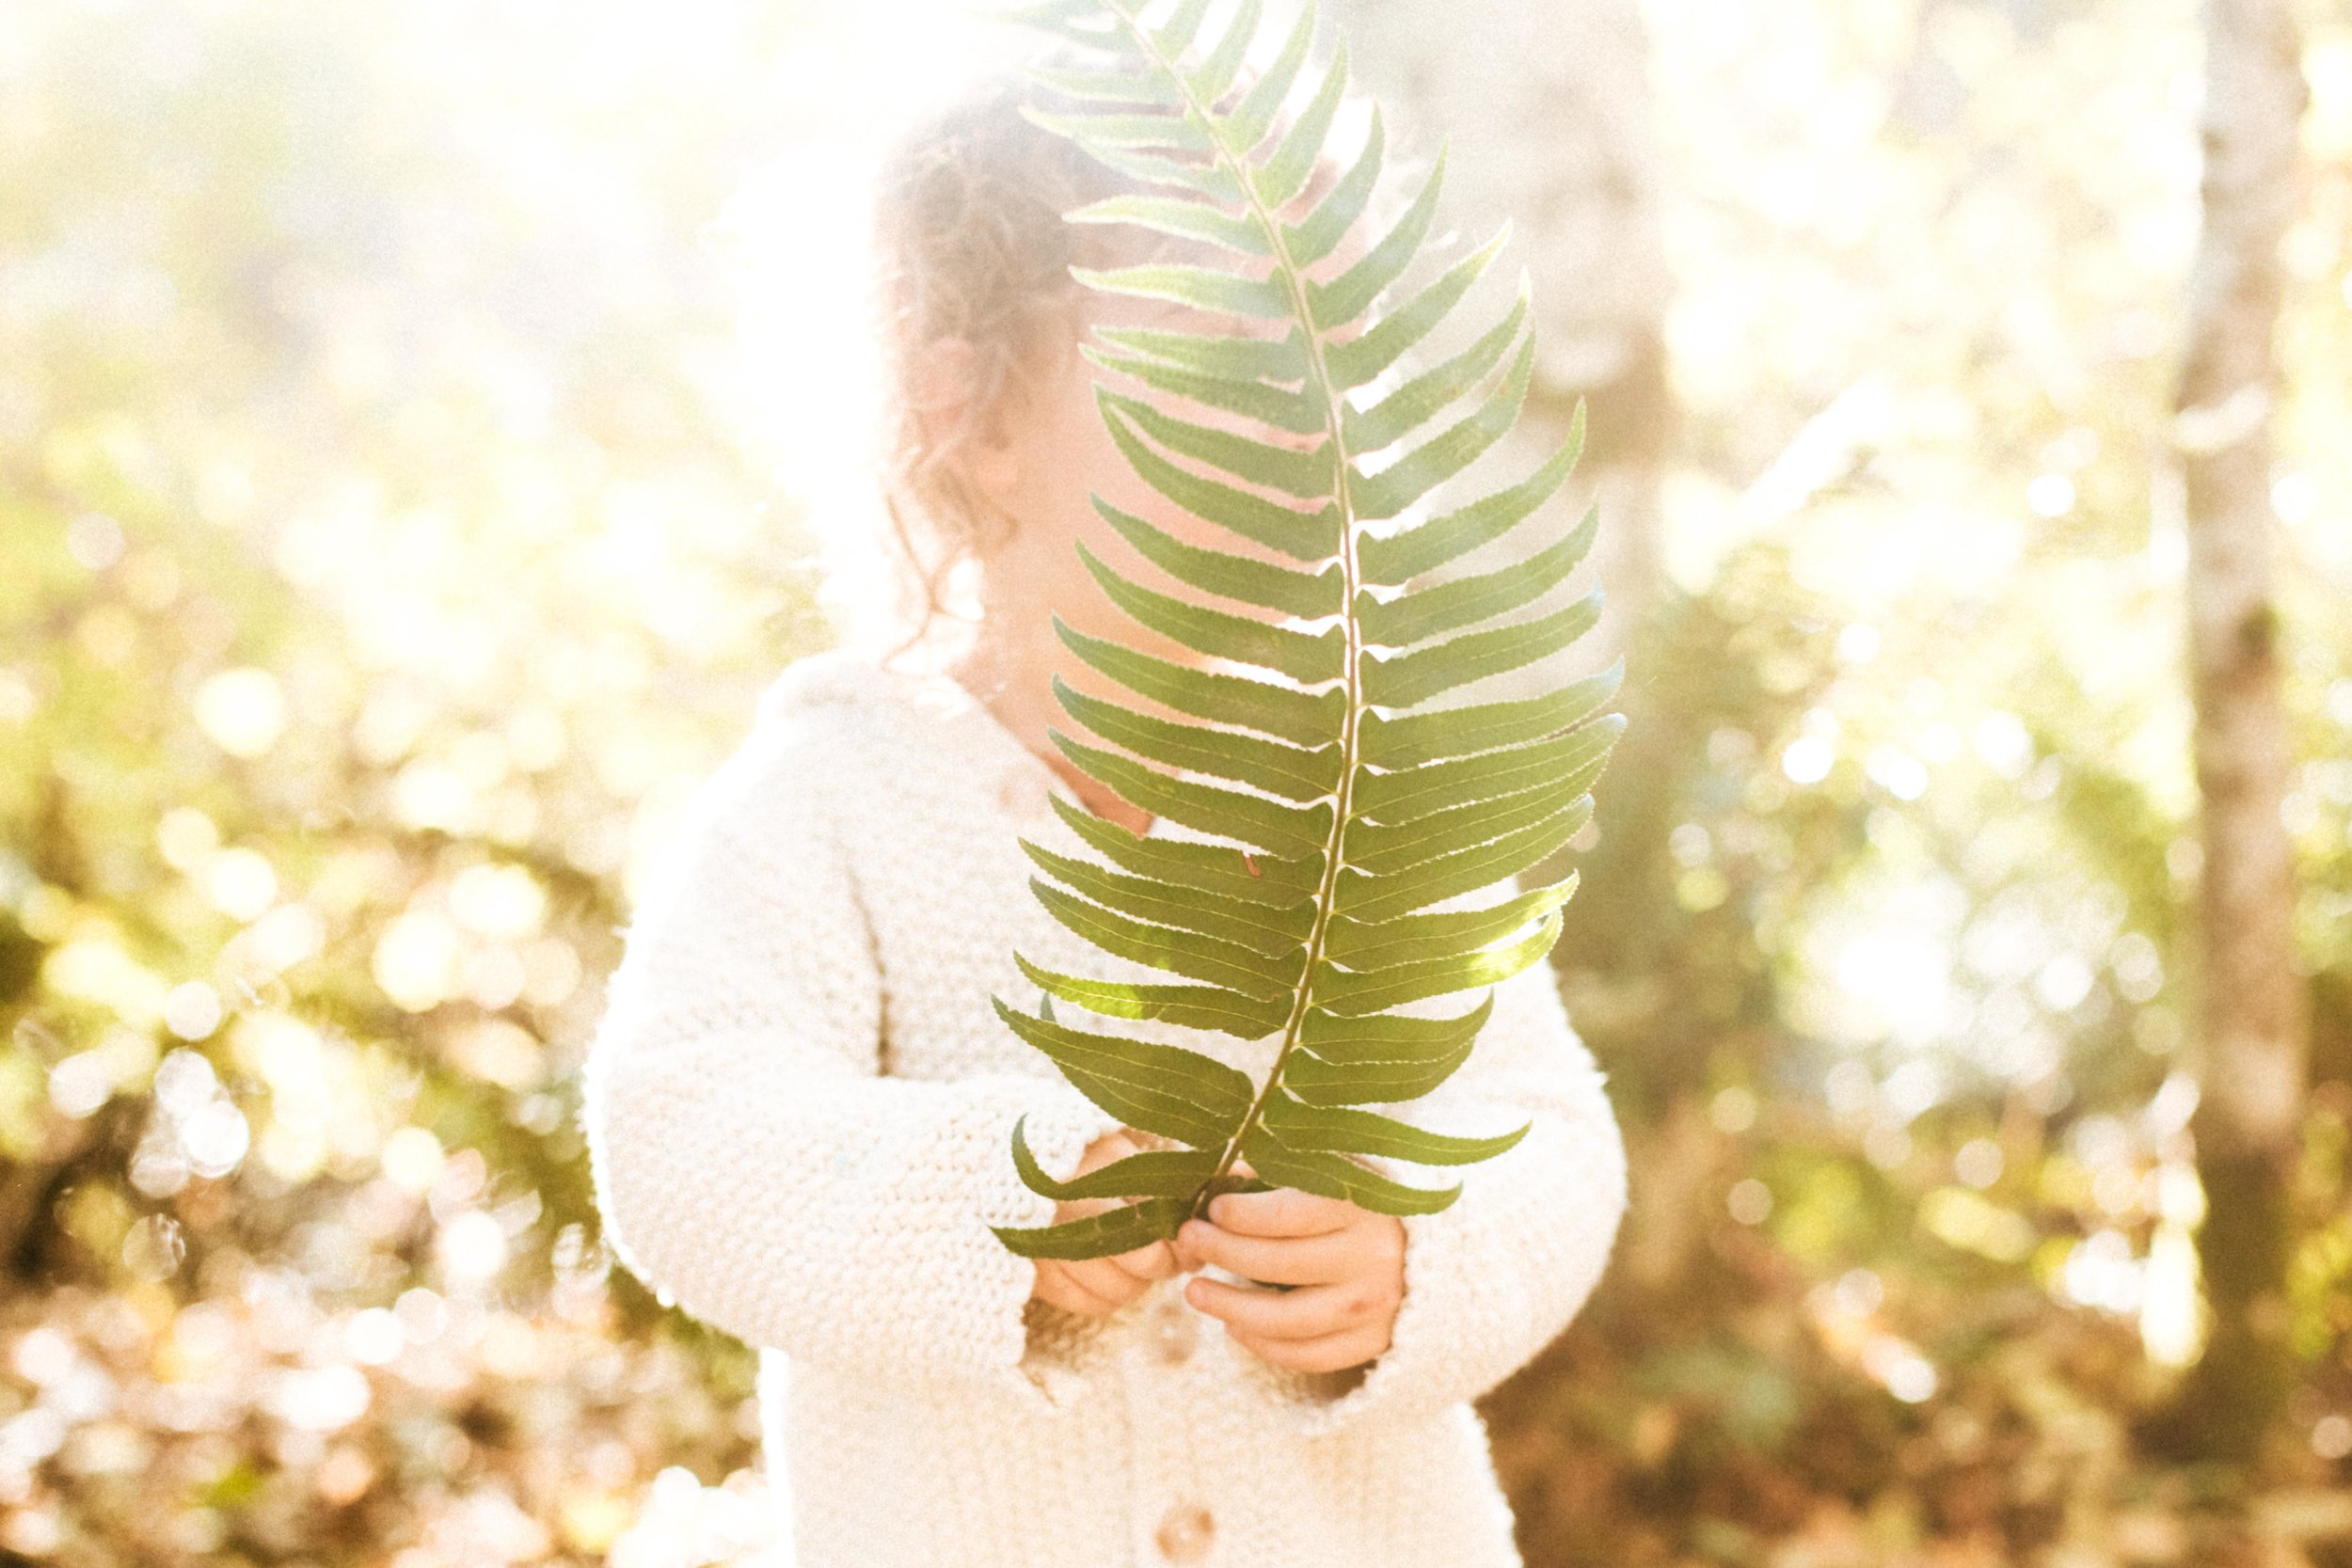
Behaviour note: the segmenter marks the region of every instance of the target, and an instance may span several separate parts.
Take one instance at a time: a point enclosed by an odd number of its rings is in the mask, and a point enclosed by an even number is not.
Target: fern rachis
[[[1394,1214],[1436,1212],[1459,1195],[1391,1180],[1350,1156],[1462,1164],[1502,1153],[1529,1129],[1485,1137],[1441,1135],[1364,1108],[1425,1095],[1469,1057],[1492,1000],[1442,1019],[1395,1009],[1502,982],[1548,954],[1575,880],[1513,890],[1512,879],[1555,856],[1592,812],[1590,790],[1622,721],[1602,713],[1613,673],[1516,700],[1426,705],[1474,682],[1549,658],[1591,626],[1598,594],[1531,614],[1586,554],[1595,520],[1499,569],[1424,585],[1422,577],[1512,532],[1560,489],[1581,446],[1581,413],[1564,449],[1520,483],[1415,521],[1431,496],[1492,448],[1517,420],[1534,372],[1524,284],[1511,311],[1458,353],[1423,369],[1405,359],[1462,302],[1501,246],[1502,234],[1416,287],[1406,280],[1427,250],[1445,166],[1441,154],[1398,216],[1357,254],[1343,254],[1384,173],[1385,139],[1376,108],[1363,147],[1322,193],[1311,189],[1348,84],[1343,45],[1307,87],[1315,17],[1309,5],[1263,74],[1242,82],[1261,8],[1245,2],[1220,37],[1201,39],[1208,0],[1179,0],[1151,25],[1141,0],[1050,0],[1017,16],[1057,36],[1089,63],[1037,73],[1066,107],[1031,114],[1136,186],[1069,216],[1135,226],[1194,246],[1200,257],[1078,274],[1090,289],[1171,302],[1225,329],[1103,328],[1088,357],[1152,390],[1150,399],[1097,386],[1100,415],[1137,476],[1232,549],[1196,544],[1096,498],[1106,524],[1191,596],[1147,587],[1087,552],[1086,569],[1133,624],[1203,657],[1182,664],[1054,623],[1074,657],[1152,711],[1056,685],[1061,707],[1094,739],[1053,736],[1071,763],[1138,808],[1207,835],[1209,841],[1140,837],[1056,802],[1097,864],[1026,844],[1046,910],[1099,949],[1170,975],[1164,985],[1103,981],[1021,966],[1047,997],[1099,1014],[1279,1041],[1263,1084],[1198,1050],[1096,1032],[996,1002],[998,1014],[1100,1107],[1177,1147],[1145,1150],[1066,1183],[1044,1174],[1015,1126],[1012,1153],[1025,1184],[1049,1197],[1138,1200],[1074,1223],[996,1231],[1015,1252],[1069,1259],[1111,1255],[1167,1236],[1219,1191],[1286,1184]],[[1438,908],[1501,888],[1506,896],[1475,908]]]

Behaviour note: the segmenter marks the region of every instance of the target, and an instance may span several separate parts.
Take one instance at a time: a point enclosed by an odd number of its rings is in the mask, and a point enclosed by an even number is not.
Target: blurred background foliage
[[[891,57],[832,8],[740,1],[498,0],[33,0],[0,10],[0,1556],[59,1563],[680,1564],[751,1560],[771,1534],[746,1359],[609,1270],[588,1203],[573,1081],[639,869],[782,664],[822,644],[789,411],[825,370],[758,362],[712,226],[764,160],[837,136]],[[1572,1014],[1606,1066],[1635,1157],[1634,1210],[1605,1286],[1568,1335],[1484,1404],[1532,1563],[2352,1563],[2352,9],[2305,6],[2308,187],[2290,238],[2273,504],[2283,525],[2301,946],[2314,1047],[2286,1320],[2296,1392],[2251,1471],[2175,1463],[2150,1426],[2200,1349],[2191,899],[2200,872],[2182,636],[2185,545],[2169,413],[2198,214],[2198,15],[2188,0],[1645,1],[1674,301],[1665,347],[1683,423],[1662,483],[1660,585],[1635,630],[1623,748],[1557,958]],[[841,251],[814,223],[782,248]]]

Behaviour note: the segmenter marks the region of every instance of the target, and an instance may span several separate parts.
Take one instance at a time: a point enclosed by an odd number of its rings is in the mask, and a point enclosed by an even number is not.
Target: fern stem
[[[1336,478],[1334,498],[1340,510],[1344,706],[1341,740],[1341,765],[1331,830],[1295,1003],[1267,1078],[1186,1210],[1186,1218],[1205,1218],[1208,1205],[1226,1187],[1228,1175],[1279,1085],[1313,1000],[1313,989],[1331,923],[1359,764],[1363,701],[1361,665],[1364,643],[1356,607],[1361,578],[1342,405],[1309,302],[1303,271],[1291,258],[1283,226],[1258,191],[1245,160],[1249,149],[1232,146],[1210,103],[1200,101],[1173,57],[1163,54],[1133,13],[1115,5],[1110,8],[1137,46],[1171,85],[1190,114],[1206,129],[1218,161],[1232,173],[1273,248],[1273,273],[1288,294],[1305,342],[1313,391],[1322,401]]]

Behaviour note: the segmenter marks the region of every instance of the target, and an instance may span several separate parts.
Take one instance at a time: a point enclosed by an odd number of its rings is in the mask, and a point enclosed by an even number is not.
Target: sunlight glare
[[[746,436],[781,490],[805,509],[808,526],[839,576],[837,599],[853,601],[872,591],[877,567],[868,546],[884,529],[874,483],[882,368],[872,329],[870,235],[875,178],[894,135],[910,119],[967,78],[1017,61],[1028,41],[1013,29],[982,24],[948,0],[916,0],[895,8],[834,6],[784,55],[778,87],[792,120],[771,157],[745,182],[709,233],[736,283],[739,339],[732,392]]]

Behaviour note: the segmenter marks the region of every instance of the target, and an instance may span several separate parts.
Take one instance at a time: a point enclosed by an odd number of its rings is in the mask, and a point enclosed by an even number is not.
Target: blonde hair
[[[882,365],[879,478],[901,571],[915,593],[918,621],[898,654],[920,642],[947,608],[947,584],[957,569],[1003,541],[1010,522],[964,483],[954,464],[961,435],[936,440],[927,428],[920,361],[938,344],[954,340],[969,346],[975,376],[961,391],[973,399],[960,430],[976,425],[1083,326],[1085,291],[1068,270],[1134,261],[1168,245],[1126,225],[1070,225],[1063,214],[1079,205],[1136,188],[1063,138],[1030,122],[1019,111],[1030,89],[1017,75],[986,76],[905,130],[884,157],[875,195],[873,244],[876,325]]]
[[[1009,71],[982,76],[907,126],[882,157],[873,193],[871,288],[881,374],[877,463],[907,637],[887,656],[893,659],[928,641],[935,623],[948,612],[952,580],[1007,537],[1011,521],[973,492],[956,471],[958,436],[936,441],[927,428],[920,361],[937,343],[959,341],[971,351],[976,384],[960,432],[976,427],[1031,373],[1050,368],[1084,327],[1088,290],[1070,275],[1072,265],[1097,268],[1174,256],[1215,262],[1213,246],[1122,224],[1071,224],[1064,214],[1085,203],[1145,188],[1101,165],[1067,138],[1032,124],[1020,110],[1035,90],[1021,73]],[[1327,151],[1318,156],[1297,200],[1311,206],[1332,186],[1341,172]],[[1259,73],[1246,65],[1231,92],[1246,92]],[[1292,120],[1279,112],[1270,130],[1279,136]],[[1049,50],[1047,63],[1074,63]]]

